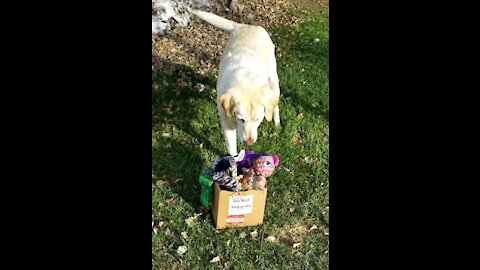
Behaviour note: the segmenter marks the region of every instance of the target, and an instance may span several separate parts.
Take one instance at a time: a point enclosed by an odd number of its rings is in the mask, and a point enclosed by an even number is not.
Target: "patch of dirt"
[[[313,235],[319,234],[324,235],[329,235],[329,228],[323,225],[315,226],[298,225],[285,226],[274,231],[272,234],[276,236],[280,243],[284,243],[290,245],[301,242],[307,237]]]
[[[295,0],[297,8],[303,11],[314,10],[327,10],[329,6],[329,0]]]
[[[170,73],[177,68],[184,66],[191,68],[200,76],[205,76],[212,73],[216,79],[218,72],[217,67],[229,34],[218,29],[207,23],[202,21],[193,15],[191,23],[186,27],[181,27],[173,24],[170,32],[163,36],[158,36],[152,33],[152,71],[160,71],[165,72],[166,68],[174,70],[167,71],[166,74]],[[328,9],[329,0],[245,0],[239,1],[243,7],[239,13],[235,14],[227,7],[226,1],[218,0],[208,11],[212,12],[220,16],[242,23],[259,25],[268,30],[278,26],[288,25],[289,26],[297,24],[302,20],[292,15],[292,10],[297,10],[304,13],[308,13],[312,10],[324,9]]]

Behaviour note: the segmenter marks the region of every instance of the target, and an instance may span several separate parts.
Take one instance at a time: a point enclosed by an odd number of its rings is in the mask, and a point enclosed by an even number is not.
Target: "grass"
[[[200,188],[198,184],[198,176],[202,167],[212,161],[215,155],[226,153],[215,104],[215,80],[212,75],[202,76],[197,74],[195,68],[165,63],[165,70],[174,69],[171,73],[166,70],[153,74],[152,105],[152,217],[155,225],[152,234],[152,269],[327,269],[329,242],[327,234],[329,221],[327,207],[329,203],[328,183],[329,157],[328,48],[328,14],[314,14],[298,26],[280,27],[269,31],[277,48],[278,70],[281,88],[280,111],[283,129],[280,133],[275,130],[273,124],[264,121],[259,129],[259,140],[251,149],[257,152],[277,153],[281,162],[268,183],[269,189],[263,226],[228,229],[217,231],[210,220],[198,217],[193,227],[187,226],[186,219],[202,212],[199,200]],[[193,91],[191,86],[200,83],[206,85],[203,92]],[[176,249],[184,244],[188,250],[183,256],[177,255]],[[271,244],[263,239],[271,235],[275,236],[279,241]],[[178,88],[178,81],[184,80],[193,84]],[[250,231],[258,230],[257,238],[250,237]],[[220,256],[220,262],[209,263],[216,256]],[[187,240],[182,237],[181,232],[187,232]],[[293,243],[300,243],[300,247],[292,248]],[[248,237],[239,238],[243,231]],[[314,224],[318,229],[309,231]],[[160,221],[164,221],[163,226],[159,226]]]

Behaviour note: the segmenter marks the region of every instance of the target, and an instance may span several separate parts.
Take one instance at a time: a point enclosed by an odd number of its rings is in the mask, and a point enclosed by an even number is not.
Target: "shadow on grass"
[[[199,204],[199,198],[200,188],[198,185],[197,179],[203,165],[201,158],[197,151],[194,150],[180,142],[168,139],[163,141],[156,147],[152,147],[152,168],[157,175],[161,176],[163,180],[169,182],[169,186],[181,197],[194,208],[198,208]]]
[[[157,91],[152,91],[152,127],[159,124],[163,124],[167,123],[176,127],[185,132],[197,144],[203,143],[204,147],[214,152],[219,154],[224,152],[217,146],[212,144],[206,134],[208,134],[207,130],[201,133],[194,128],[192,124],[195,116],[195,110],[196,106],[200,106],[199,101],[215,102],[215,97],[210,92],[214,87],[215,84],[213,76],[210,77],[197,74],[194,70],[184,65],[175,64],[159,58],[160,64],[160,70],[153,76],[152,81],[160,85]],[[201,92],[194,89],[196,84],[204,84],[206,89]],[[218,132],[222,130],[215,128],[211,128]],[[169,85],[163,85],[164,81]]]
[[[168,181],[173,190],[194,208],[199,208],[200,204],[199,200],[200,188],[198,184],[198,178],[204,162],[200,154],[200,144],[205,149],[217,154],[222,154],[222,150],[212,143],[208,135],[212,132],[222,132],[218,127],[205,127],[205,130],[199,130],[198,123],[202,121],[198,114],[198,106],[204,106],[205,102],[215,102],[214,97],[211,91],[214,85],[213,77],[199,75],[192,69],[186,66],[173,63],[164,59],[160,59],[152,57],[156,71],[152,73],[152,137],[157,141],[152,146],[152,173],[163,180]],[[201,92],[194,88],[199,84],[205,85],[205,89]],[[159,179],[152,179],[153,183]],[[175,131],[171,132],[173,127]]]
[[[315,115],[321,115],[324,119],[329,120],[329,112],[328,103],[326,107],[325,102],[319,101],[319,105],[315,106],[312,104],[310,99],[302,97],[303,95],[298,94],[293,91],[284,90],[285,93],[282,93],[282,97],[289,98],[295,102],[291,102],[297,107],[301,107],[301,108],[306,110]]]
[[[320,115],[327,120],[329,119],[328,79],[329,73],[329,52],[328,21],[314,21],[306,21],[298,26],[282,27],[276,28],[272,30],[273,33],[272,38],[282,54],[282,58],[277,55],[278,69],[280,79],[281,89],[283,97],[291,99],[293,104],[306,110],[316,115]],[[318,97],[315,101],[312,97]]]

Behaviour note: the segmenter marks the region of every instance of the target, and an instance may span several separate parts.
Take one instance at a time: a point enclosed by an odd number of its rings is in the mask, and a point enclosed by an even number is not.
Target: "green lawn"
[[[191,227],[186,224],[186,219],[202,212],[199,197],[198,176],[202,167],[212,161],[215,155],[226,152],[215,104],[215,76],[199,76],[194,67],[176,66],[165,62],[166,70],[153,74],[152,101],[152,216],[154,223],[152,230],[152,264],[154,269],[328,269],[329,239],[328,235],[329,171],[328,37],[328,14],[311,14],[309,19],[297,26],[281,27],[269,31],[277,48],[277,57],[281,91],[280,110],[283,129],[280,133],[276,131],[273,124],[265,121],[260,125],[258,142],[250,149],[259,152],[266,152],[279,155],[280,164],[268,182],[269,187],[264,222],[262,226],[219,230],[215,229],[211,220],[199,216]],[[206,87],[202,92],[191,90],[196,83],[203,83]],[[187,246],[187,252],[181,256],[177,254],[177,248],[183,245]],[[178,87],[179,81],[191,82],[191,86]],[[275,242],[264,241],[267,236],[277,237]],[[255,239],[249,234],[256,229],[259,235]],[[220,262],[210,263],[211,259],[220,256]],[[186,232],[187,238],[182,237],[181,232]],[[246,238],[239,238],[244,231]]]

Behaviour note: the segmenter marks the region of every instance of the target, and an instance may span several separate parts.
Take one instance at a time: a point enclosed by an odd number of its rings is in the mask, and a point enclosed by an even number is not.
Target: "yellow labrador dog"
[[[264,117],[270,123],[273,117],[276,128],[281,129],[278,103],[280,94],[279,81],[276,68],[275,49],[274,45],[265,29],[259,26],[240,24],[208,12],[195,10],[191,12],[201,19],[231,34],[223,53],[219,66],[219,77],[217,83],[217,107],[220,117],[228,153],[233,156],[237,155],[236,133],[243,144],[251,147],[257,140],[257,129]]]

